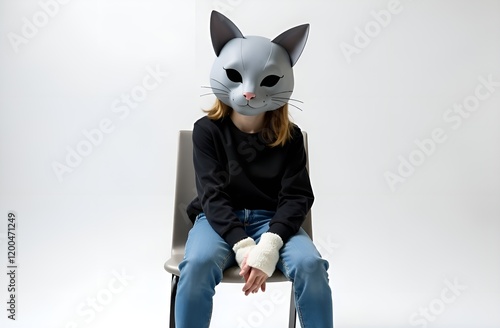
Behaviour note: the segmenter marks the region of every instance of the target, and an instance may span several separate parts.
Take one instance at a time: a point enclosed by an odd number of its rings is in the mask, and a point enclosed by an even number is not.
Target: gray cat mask
[[[244,36],[232,21],[223,15],[212,10],[210,25],[212,43],[216,56],[210,75],[210,83],[213,92],[219,100],[239,113],[245,115],[257,115],[264,112],[278,109],[288,102],[293,91],[294,81],[292,68],[300,56],[307,40],[309,29],[309,23],[289,29],[272,40],[259,36]]]

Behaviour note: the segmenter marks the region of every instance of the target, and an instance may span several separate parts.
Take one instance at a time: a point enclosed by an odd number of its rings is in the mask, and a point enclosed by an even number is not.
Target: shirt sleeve
[[[284,243],[292,236],[297,233],[305,219],[305,217],[310,209],[314,201],[314,196],[308,172],[306,166],[307,160],[302,132],[296,125],[295,127],[293,137],[286,156],[286,161],[287,165],[281,183],[281,189],[278,196],[278,203],[276,212],[271,221],[269,231],[280,235]]]
[[[232,247],[237,242],[247,237],[246,233],[241,222],[234,213],[232,208],[230,196],[225,192],[225,188],[229,179],[229,168],[221,153],[222,141],[214,132],[203,126],[201,124],[195,123],[192,136],[193,140],[193,161],[195,172],[197,193],[203,211],[208,221],[214,230]],[[221,144],[218,148],[217,143]]]

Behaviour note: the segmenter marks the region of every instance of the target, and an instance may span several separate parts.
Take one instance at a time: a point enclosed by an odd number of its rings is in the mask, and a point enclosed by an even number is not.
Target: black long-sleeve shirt
[[[204,212],[213,229],[232,247],[235,243],[247,237],[244,227],[233,211],[243,209],[261,209],[275,211],[268,231],[279,235],[284,243],[298,231],[314,201],[314,197],[306,165],[306,157],[302,132],[297,125],[293,125],[292,139],[283,146],[270,147],[264,142],[260,133],[246,133],[239,130],[228,116],[218,120],[212,120],[205,116],[195,122],[192,135],[193,143],[193,158],[196,177],[196,186],[198,195],[187,207],[188,216],[193,221],[200,212]]]

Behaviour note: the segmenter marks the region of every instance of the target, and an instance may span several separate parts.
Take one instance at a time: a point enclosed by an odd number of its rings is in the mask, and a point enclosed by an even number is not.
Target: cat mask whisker
[[[228,87],[221,82],[213,78],[210,79],[218,83],[228,90],[229,91],[231,91]]]
[[[277,100],[273,99],[273,103],[278,104],[281,106],[285,104],[289,104],[288,105],[296,108],[300,110],[300,111],[304,111],[301,108],[293,104],[285,102],[285,101],[280,100],[276,99]],[[280,103],[277,102],[279,101]]]
[[[201,94],[200,97],[210,95],[215,95],[221,97],[230,97],[226,94],[220,93],[204,93],[206,94]]]
[[[278,92],[270,95],[270,96],[274,96],[278,94],[287,93],[291,93],[294,91],[281,91],[283,92]]]
[[[201,88],[206,88],[215,90],[223,92],[226,94],[228,94],[228,92],[227,91],[222,89],[216,88],[209,86],[201,86]]]
[[[295,101],[301,103],[305,103],[302,101],[297,99],[282,97],[271,97],[274,99],[279,99],[277,100],[284,99],[285,99],[289,101]]]

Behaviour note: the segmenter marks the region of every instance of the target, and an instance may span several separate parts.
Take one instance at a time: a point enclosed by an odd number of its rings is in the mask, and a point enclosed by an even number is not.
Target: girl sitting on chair
[[[211,88],[217,99],[212,109],[193,125],[193,156],[196,179],[197,196],[188,207],[188,214],[194,224],[189,233],[184,258],[179,267],[180,272],[175,311],[177,328],[208,328],[211,318],[215,286],[221,282],[224,270],[237,263],[241,269],[240,275],[244,278],[243,292],[247,295],[266,289],[266,281],[277,268],[293,283],[298,316],[303,328],[333,328],[332,298],[328,277],[328,262],[321,258],[311,239],[301,226],[313,203],[314,198],[307,169],[303,136],[300,128],[288,119],[288,106],[294,83],[292,68],[299,58],[307,40],[309,25],[305,24],[288,30],[272,40],[257,36],[244,36],[232,22],[220,13],[213,11],[210,24],[212,43],[217,57],[213,65],[210,78]]]

